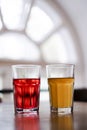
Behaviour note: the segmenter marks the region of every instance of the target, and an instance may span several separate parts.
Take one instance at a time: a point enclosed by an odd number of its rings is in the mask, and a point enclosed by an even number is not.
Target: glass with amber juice
[[[47,68],[48,84],[49,93],[50,101],[51,111],[53,112],[57,112],[62,114],[66,113],[70,113],[72,112],[73,104],[73,98],[74,82],[74,65],[60,64],[56,64],[58,65],[48,65]]]

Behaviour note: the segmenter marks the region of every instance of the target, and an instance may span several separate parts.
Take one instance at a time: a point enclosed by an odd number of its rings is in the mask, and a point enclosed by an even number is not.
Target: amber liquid
[[[73,98],[73,92],[74,82],[74,78],[48,78],[49,89],[50,101],[51,106],[55,108],[64,108],[71,107],[72,106]]]

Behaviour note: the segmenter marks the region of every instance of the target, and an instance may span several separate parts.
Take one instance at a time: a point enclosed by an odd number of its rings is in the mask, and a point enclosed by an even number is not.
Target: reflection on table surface
[[[29,116],[15,115],[14,113],[14,109],[13,102],[4,102],[0,103],[0,130],[87,130],[87,103],[79,102],[75,102],[74,105],[74,109],[73,114],[65,115],[59,115],[56,113],[51,113],[50,110],[49,102],[47,101],[41,101],[40,105],[40,109],[38,114],[36,115],[27,115]]]
[[[51,123],[50,127],[51,125],[51,130],[74,130],[73,123],[73,115],[72,114],[66,115],[60,115],[58,116],[57,114],[53,113],[51,115],[50,122],[51,120],[50,125]]]
[[[47,129],[54,130],[74,130],[73,123],[73,118],[72,114],[66,115],[61,115],[59,116],[54,113],[53,112],[50,116],[48,125],[47,127],[46,125]],[[31,130],[29,129],[34,130],[38,130],[43,129],[39,126],[43,124],[40,124],[40,120],[39,115],[24,116],[16,115],[14,119],[15,124],[14,125],[15,130]]]
[[[28,129],[35,130],[40,130],[39,116],[39,115],[23,116],[22,115],[20,116],[21,115],[16,115],[15,118],[15,127],[14,125],[15,129],[16,130],[30,130]]]

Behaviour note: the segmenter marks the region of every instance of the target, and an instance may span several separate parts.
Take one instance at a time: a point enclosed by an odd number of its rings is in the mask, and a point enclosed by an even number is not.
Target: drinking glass
[[[48,83],[49,95],[50,99],[50,103],[51,111],[53,112],[57,112],[61,114],[71,113],[73,110],[73,100],[74,84],[74,65],[72,64],[54,64],[56,65],[52,64],[54,65],[47,65],[46,67],[47,73]]]
[[[13,81],[14,97],[14,105],[15,113],[24,113],[22,114],[29,113],[37,113],[39,110],[39,105],[40,89],[40,66],[38,65],[14,65],[12,66],[13,74]]]

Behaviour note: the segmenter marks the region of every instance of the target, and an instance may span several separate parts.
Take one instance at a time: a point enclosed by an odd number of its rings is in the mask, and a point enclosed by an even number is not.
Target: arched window
[[[20,63],[29,63],[45,65],[51,63],[57,63],[59,62],[64,63],[75,63],[75,65],[78,61],[78,58],[76,50],[74,41],[69,28],[68,27],[68,21],[65,20],[62,14],[63,14],[62,10],[59,9],[55,2],[56,1],[34,0],[10,0],[4,1],[6,0],[1,0],[0,7],[0,61],[1,61],[5,62],[4,66],[6,67],[13,64]],[[5,87],[9,87],[10,82],[7,78],[6,82]],[[5,71],[6,75],[10,75],[5,77],[12,77],[10,76],[12,75],[7,72],[9,71]],[[42,89],[47,89],[47,86],[46,86],[42,84]],[[43,72],[43,81],[45,77],[44,73]]]

